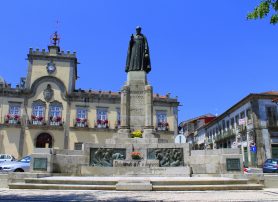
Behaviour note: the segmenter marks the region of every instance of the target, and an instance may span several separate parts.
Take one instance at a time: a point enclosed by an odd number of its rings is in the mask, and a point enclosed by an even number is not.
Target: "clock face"
[[[47,69],[48,73],[52,73],[55,72],[56,68],[55,64],[51,62],[47,64]]]

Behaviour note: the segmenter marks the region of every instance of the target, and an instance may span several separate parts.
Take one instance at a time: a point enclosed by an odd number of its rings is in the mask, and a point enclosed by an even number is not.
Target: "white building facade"
[[[278,107],[276,100],[278,97],[278,92],[267,92],[259,94],[250,94],[212,121],[197,131],[196,139],[199,144],[204,144],[206,149],[231,148],[241,148],[243,159],[245,166],[261,166],[266,159],[271,158],[278,158],[278,125],[277,121],[278,115],[277,107]]]

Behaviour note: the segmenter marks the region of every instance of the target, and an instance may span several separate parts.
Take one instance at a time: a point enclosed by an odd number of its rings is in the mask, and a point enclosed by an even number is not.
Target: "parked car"
[[[0,163],[7,161],[15,161],[16,160],[15,157],[9,154],[0,154]]]
[[[263,167],[263,173],[269,173],[278,172],[278,158],[274,158],[276,159],[268,159],[264,162]]]
[[[28,172],[30,168],[31,156],[25,156],[25,157],[17,161],[4,162],[0,164],[0,172]]]

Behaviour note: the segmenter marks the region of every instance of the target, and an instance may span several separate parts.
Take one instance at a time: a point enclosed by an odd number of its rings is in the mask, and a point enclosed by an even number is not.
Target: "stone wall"
[[[36,148],[38,149],[34,149],[34,153],[32,154],[31,171],[31,172],[42,173],[61,173],[69,175],[80,175],[81,173],[81,166],[84,165],[88,165],[85,162],[86,156],[85,156],[83,151],[77,150],[66,150],[54,149]],[[46,169],[36,169],[34,164],[36,159],[45,159],[47,160],[47,164],[45,168]],[[42,165],[41,168],[43,167]]]
[[[193,150],[191,151],[191,155],[189,158],[190,165],[192,169],[192,173],[195,174],[220,174],[233,173],[236,171],[227,171],[226,159],[240,159],[240,166],[241,172],[243,167],[242,162],[242,156],[239,149],[216,149],[214,150]]]
[[[1,184],[0,182],[0,188],[8,188],[8,174],[0,174],[0,180]]]

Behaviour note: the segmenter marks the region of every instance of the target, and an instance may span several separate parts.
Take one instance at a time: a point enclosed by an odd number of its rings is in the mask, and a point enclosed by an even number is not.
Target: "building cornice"
[[[40,78],[34,82],[30,90],[17,88],[0,88],[0,96],[5,97],[26,98],[24,97],[29,98],[34,96],[36,92],[37,86],[43,82],[53,82],[57,84],[60,88],[61,90],[62,96],[64,100],[68,100],[72,102],[83,102],[94,103],[98,102],[109,103],[120,103],[120,93],[108,91],[92,91],[76,90],[76,91],[69,94],[63,93],[62,92],[66,92],[65,87],[62,82],[58,78],[49,76],[45,76]],[[155,94],[153,97],[153,101],[155,106],[169,106],[176,107],[180,106],[178,100],[173,98],[169,98],[165,96],[157,97]]]

